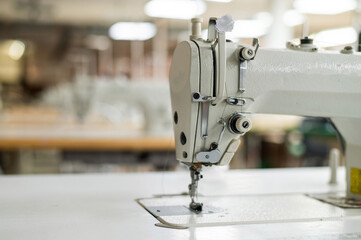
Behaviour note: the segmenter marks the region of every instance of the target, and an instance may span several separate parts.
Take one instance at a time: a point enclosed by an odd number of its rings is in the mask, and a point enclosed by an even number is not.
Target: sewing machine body
[[[347,185],[347,197],[361,199],[361,55],[357,53],[347,54],[318,50],[306,51],[290,49],[259,49],[254,59],[247,61],[246,70],[241,73],[239,54],[242,49],[253,47],[231,42],[225,42],[223,69],[226,73],[224,83],[219,76],[222,66],[221,49],[216,47],[215,41],[208,41],[198,38],[180,43],[175,50],[170,75],[170,85],[177,160],[191,166],[197,163],[204,165],[228,165],[240,143],[239,137],[247,131],[235,132],[231,125],[236,123],[231,121],[235,115],[240,116],[251,124],[250,115],[257,113],[284,114],[291,115],[325,117],[331,119],[344,140],[345,149]]]

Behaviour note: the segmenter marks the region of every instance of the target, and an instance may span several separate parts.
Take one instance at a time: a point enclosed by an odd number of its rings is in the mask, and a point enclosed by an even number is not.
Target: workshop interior
[[[307,36],[314,39],[314,44],[321,48],[338,51],[349,46],[358,51],[359,24],[360,18],[356,1],[332,1],[326,4],[322,1],[270,1],[266,0],[248,1],[175,1],[171,4],[164,1],[90,1],[85,8],[82,1],[2,0],[0,10],[1,56],[0,74],[1,90],[0,139],[1,159],[1,170],[3,174],[15,174],[115,172],[174,171],[181,168],[176,160],[169,87],[169,74],[172,55],[178,43],[190,39],[190,18],[197,16],[203,17],[202,36],[207,37],[207,22],[210,17],[231,15],[236,23],[229,40],[250,44],[253,38],[258,38],[261,48],[285,48],[287,42]],[[267,116],[253,116],[253,126],[250,132],[241,138],[241,145],[230,164],[230,169],[251,168],[267,168],[321,166],[328,165],[330,151],[335,148],[341,150],[335,129],[328,119],[297,115],[276,115],[271,113]],[[339,164],[344,164],[342,156]]]
[[[132,236],[136,216],[129,215],[128,239],[142,239],[149,235],[162,239],[179,239],[182,233],[164,232],[164,228],[193,229],[186,233],[189,239],[212,235],[214,226],[229,226],[246,224],[249,228],[234,228],[229,234],[234,236],[251,234],[252,239],[289,239],[291,232],[275,230],[285,225],[265,226],[259,231],[247,224],[271,224],[306,222],[311,225],[294,225],[293,239],[302,239],[308,226],[316,227],[320,220],[326,227],[318,229],[319,239],[361,239],[361,58],[361,0],[64,0],[0,0],[0,196],[1,208],[7,209],[12,199],[17,199],[4,216],[19,216],[31,209],[33,205],[20,202],[16,196],[30,196],[42,198],[39,188],[63,196],[58,203],[63,212],[70,211],[65,199],[88,181],[93,184],[82,198],[91,195],[118,193],[126,199],[148,226]],[[116,221],[124,213],[109,203],[108,209],[112,224],[107,229],[97,206],[98,221],[106,239],[116,239]],[[102,234],[93,228],[94,235],[86,235],[86,228],[93,226],[89,219],[77,220],[81,230],[76,234],[58,233],[66,239],[95,239]],[[0,234],[8,239],[20,239],[16,229],[17,220],[7,222]],[[38,239],[40,224],[29,231],[29,239]],[[55,218],[51,205],[39,207],[41,214],[49,211],[50,219]],[[50,221],[55,230],[57,221],[67,221],[63,215],[59,220]],[[145,185],[138,192],[130,183]],[[58,189],[63,180],[71,189]],[[293,211],[296,205],[309,211]],[[264,193],[271,193],[262,199],[255,196]],[[349,224],[345,219],[350,216],[354,218]],[[97,189],[97,179],[104,184]],[[273,205],[274,213],[266,213]],[[122,182],[119,189],[112,185]],[[250,209],[255,209],[255,215],[249,214]],[[108,201],[95,197],[103,204]],[[285,196],[285,192],[299,195]]]

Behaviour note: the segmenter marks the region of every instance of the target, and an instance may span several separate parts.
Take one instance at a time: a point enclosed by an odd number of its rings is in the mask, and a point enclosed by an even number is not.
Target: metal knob
[[[245,48],[241,48],[238,53],[238,58],[242,61],[247,61],[251,60],[255,57],[256,51],[254,49],[243,47]]]
[[[243,117],[245,118],[238,118],[235,123],[235,125],[236,129],[240,132],[244,132],[245,133],[249,131],[252,127],[252,123],[251,123],[250,119]]]
[[[252,123],[250,119],[239,113],[237,113],[230,117],[228,124],[228,127],[231,132],[237,134],[243,135],[247,132],[252,128]]]
[[[196,39],[202,39],[202,30],[201,25],[203,21],[203,19],[201,18],[193,18],[191,19],[192,27],[192,35],[190,37],[191,40]]]

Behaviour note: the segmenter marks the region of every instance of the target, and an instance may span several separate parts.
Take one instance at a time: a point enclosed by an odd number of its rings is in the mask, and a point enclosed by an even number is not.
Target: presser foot
[[[195,212],[197,213],[202,211],[203,207],[203,203],[191,202],[189,205],[190,209]]]
[[[203,207],[203,204],[195,201],[195,198],[197,198],[198,188],[198,181],[203,177],[200,172],[201,172],[201,169],[202,165],[200,164],[194,164],[194,165],[190,167],[191,184],[189,184],[189,194],[191,199],[191,203],[189,205],[190,209],[195,212],[201,212]]]

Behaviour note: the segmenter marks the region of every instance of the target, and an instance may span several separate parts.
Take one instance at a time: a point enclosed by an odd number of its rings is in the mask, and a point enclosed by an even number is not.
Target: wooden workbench
[[[130,123],[119,125],[110,122],[95,116],[91,116],[83,123],[76,121],[74,117],[64,116],[62,113],[55,109],[44,107],[21,106],[8,109],[3,112],[0,119],[0,150],[12,150],[28,148],[35,149],[45,149],[47,148],[69,150],[119,150],[142,151],[163,151],[174,150],[174,140],[170,131],[161,133],[145,133],[140,127]]]
[[[163,151],[174,150],[174,141],[170,138],[166,137],[150,136],[144,135],[146,136],[139,135],[139,136],[127,138],[126,136],[122,136],[114,138],[94,138],[90,139],[86,138],[77,137],[39,137],[35,136],[31,137],[8,137],[0,136],[0,150],[11,150],[31,148],[32,149],[52,149],[75,150],[112,150],[147,151]]]

